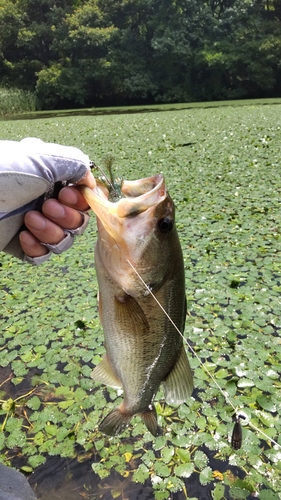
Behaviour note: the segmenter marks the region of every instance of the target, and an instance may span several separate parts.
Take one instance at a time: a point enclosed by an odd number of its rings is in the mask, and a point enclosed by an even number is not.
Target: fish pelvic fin
[[[193,389],[193,377],[187,356],[184,346],[182,346],[179,356],[175,364],[163,382],[165,398],[168,404],[180,404],[184,402],[191,396]]]
[[[91,378],[95,381],[99,383],[101,383],[114,388],[122,388],[122,384],[118,378],[113,371],[113,370],[106,356],[105,356],[101,362],[97,365],[91,373]]]
[[[116,408],[109,413],[103,420],[99,426],[99,430],[105,434],[110,436],[114,436],[122,433],[125,429],[134,415],[135,414],[124,411],[121,403],[120,407]],[[152,405],[144,412],[140,413],[140,415],[147,428],[153,436],[157,436],[157,414],[154,405]]]
[[[154,405],[150,405],[150,408],[145,412],[140,414],[141,417],[147,428],[154,437],[157,435],[157,414]]]

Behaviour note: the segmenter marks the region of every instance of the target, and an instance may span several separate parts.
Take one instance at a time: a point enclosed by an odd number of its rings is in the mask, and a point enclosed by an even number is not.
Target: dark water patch
[[[12,115],[0,116],[0,121],[30,120],[37,119],[44,119],[62,117],[85,116],[101,116],[112,115],[135,114],[176,111],[181,111],[193,109],[213,109],[221,107],[229,107],[252,106],[277,105],[281,104],[280,99],[257,99],[255,100],[220,101],[208,102],[201,102],[164,104],[148,106],[111,107],[64,110],[41,111],[22,113]],[[180,147],[188,146],[194,144],[189,142],[177,145]]]
[[[32,388],[31,383],[31,379],[35,376],[40,377],[42,371],[37,368],[31,369],[29,372],[28,377],[24,377],[20,383],[16,385],[11,381],[14,376],[13,372],[10,365],[5,367],[0,367],[0,385],[1,391],[5,392],[5,399],[11,398],[15,400],[16,399],[21,397],[28,393]]]
[[[106,479],[100,479],[98,475],[94,473],[91,466],[95,460],[95,456],[82,456],[81,454],[80,459],[70,459],[59,457],[48,457],[46,463],[36,469],[29,479],[29,483],[37,496],[39,500],[65,500],[76,500],[81,497],[87,500],[97,500],[95,499],[110,500],[116,498],[132,500],[155,500],[155,493],[149,480],[142,483],[134,483],[128,478],[123,477],[114,470]],[[198,473],[194,472],[189,478],[184,480],[188,498],[197,498],[201,500],[211,500],[215,481],[205,486],[200,485],[198,478]],[[239,479],[245,479],[245,473],[240,469],[225,462],[212,457],[211,462],[213,469],[225,472]],[[184,491],[179,491],[175,493],[171,493],[170,500],[187,500]],[[233,500],[230,491],[230,487],[225,487],[224,500]],[[253,496],[249,495],[244,499],[250,500]]]
[[[101,480],[98,475],[94,473],[91,466],[94,460],[93,455],[81,462],[76,459],[66,459],[59,457],[49,457],[44,465],[38,468],[32,475],[29,480],[30,485],[40,500],[61,499],[76,500],[80,497],[89,500],[93,500],[99,498],[106,500],[111,500],[115,497],[144,500],[148,500],[154,498],[151,486],[147,484],[138,484],[132,483],[129,479],[125,479],[114,471],[108,478]]]

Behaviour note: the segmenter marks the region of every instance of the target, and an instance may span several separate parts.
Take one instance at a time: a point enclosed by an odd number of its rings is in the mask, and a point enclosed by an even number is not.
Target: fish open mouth
[[[112,193],[102,182],[97,181],[97,186],[93,190],[84,186],[80,186],[83,195],[97,217],[99,237],[97,244],[100,250],[101,259],[110,276],[114,278],[127,293],[133,293],[133,288],[128,283],[134,274],[128,262],[141,269],[144,274],[151,266],[153,260],[153,267],[158,265],[158,258],[152,250],[152,246],[157,244],[158,225],[159,217],[164,218],[172,209],[170,198],[166,190],[164,177],[161,173],[152,177],[131,181],[124,181],[118,195],[124,196],[114,203],[108,199]],[[144,255],[148,247],[152,255],[147,265]],[[141,285],[142,293],[144,287]]]
[[[97,180],[97,186],[92,190],[86,186],[81,186],[81,190],[87,202],[104,225],[105,219],[110,215],[120,218],[131,217],[139,214],[156,205],[165,199],[166,191],[164,178],[162,173],[151,177],[132,181],[124,181],[121,190],[123,197],[116,202],[109,201],[109,191]]]

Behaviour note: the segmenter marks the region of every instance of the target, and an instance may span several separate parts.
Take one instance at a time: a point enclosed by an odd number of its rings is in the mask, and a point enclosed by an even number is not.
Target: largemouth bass
[[[97,216],[98,238],[95,250],[95,263],[99,288],[99,312],[105,338],[106,355],[91,375],[95,381],[116,388],[123,388],[124,399],[120,406],[109,413],[100,424],[99,429],[107,435],[115,435],[121,433],[135,414],[139,414],[154,437],[157,433],[157,416],[153,401],[159,387],[162,382],[166,401],[170,404],[181,404],[191,395],[193,388],[193,379],[182,337],[155,301],[149,290],[153,293],[179,330],[184,333],[186,310],[184,266],[182,252],[175,224],[175,211],[174,204],[166,189],[163,175],[157,175],[152,177],[133,181],[123,181],[121,188],[122,196],[115,202],[109,201],[111,194],[104,184],[97,182],[97,187],[93,190],[83,186],[82,192],[86,200]],[[144,285],[130,263],[148,286],[149,291]]]

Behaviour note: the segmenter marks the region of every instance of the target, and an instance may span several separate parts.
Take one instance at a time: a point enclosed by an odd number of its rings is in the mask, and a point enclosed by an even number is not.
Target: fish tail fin
[[[157,414],[154,405],[151,405],[147,411],[140,414],[141,417],[147,428],[151,433],[154,436],[158,435],[157,434]]]
[[[113,410],[104,418],[99,426],[99,430],[105,434],[110,436],[114,436],[122,433],[125,429],[129,423],[134,414],[124,411],[121,404],[121,406]],[[157,436],[157,414],[154,406],[152,405],[144,412],[140,413],[140,415],[147,428],[153,436]]]
[[[133,415],[131,413],[127,413],[123,411],[118,407],[113,410],[104,418],[99,426],[99,430],[105,434],[110,436],[114,436],[122,433],[129,423]]]

